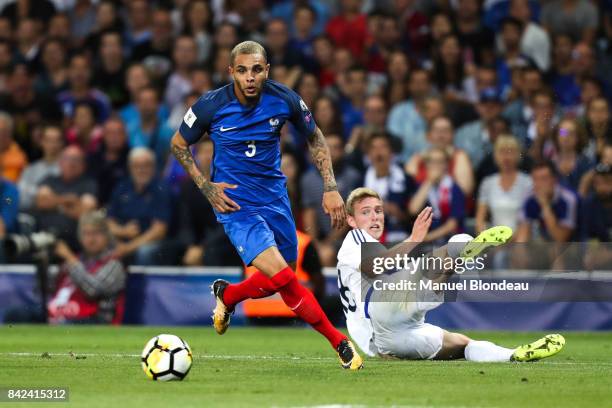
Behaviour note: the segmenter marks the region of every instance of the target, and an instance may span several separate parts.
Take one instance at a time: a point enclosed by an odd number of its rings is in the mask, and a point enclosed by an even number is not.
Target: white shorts
[[[444,330],[439,327],[427,323],[423,323],[409,328],[387,332],[382,336],[374,334],[374,342],[379,353],[385,357],[389,356],[404,359],[418,360],[421,359],[433,359],[441,349],[443,345]]]

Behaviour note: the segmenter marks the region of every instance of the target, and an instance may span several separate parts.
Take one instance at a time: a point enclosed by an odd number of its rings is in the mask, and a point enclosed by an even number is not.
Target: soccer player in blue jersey
[[[202,95],[187,112],[179,129],[172,138],[171,145],[172,152],[214,208],[217,218],[245,264],[255,266],[259,271],[243,282],[235,285],[223,280],[214,281],[213,288],[217,303],[212,317],[215,329],[220,335],[225,332],[236,304],[248,298],[262,298],[278,292],[286,304],[301,318],[326,337],[338,354],[343,368],[356,370],[362,368],[362,360],[349,339],[331,324],[311,292],[299,283],[294,272],[297,250],[296,229],[290,207],[284,175],[280,172],[280,130],[286,121],[290,121],[298,132],[307,139],[311,156],[323,179],[324,184],[323,209],[331,216],[333,227],[340,228],[344,226],[346,217],[344,203],[338,192],[332,168],[330,154],[324,137],[303,100],[292,90],[281,84],[268,79],[269,66],[264,48],[256,42],[246,41],[235,46],[232,52],[229,70],[234,82]],[[206,132],[214,143],[214,154],[208,179],[198,168],[188,146],[196,143]]]

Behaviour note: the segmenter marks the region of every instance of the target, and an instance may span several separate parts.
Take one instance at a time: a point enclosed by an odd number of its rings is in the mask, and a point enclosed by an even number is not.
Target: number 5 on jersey
[[[247,144],[247,148],[248,146],[249,150],[245,151],[245,155],[250,158],[254,157],[254,156],[256,153],[256,148],[255,141],[248,141]]]

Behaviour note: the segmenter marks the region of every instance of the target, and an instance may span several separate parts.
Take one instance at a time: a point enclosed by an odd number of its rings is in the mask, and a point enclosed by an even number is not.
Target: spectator
[[[127,39],[130,49],[133,49],[150,40],[151,36],[150,23],[151,25],[151,12],[148,0],[132,0],[127,5]]]
[[[368,35],[367,26],[367,18],[365,14],[361,13],[362,0],[341,0],[340,9],[340,13],[329,20],[326,31],[337,47],[341,47],[349,49],[355,58],[359,60],[363,57],[365,47]]]
[[[58,39],[50,38],[42,45],[41,58],[43,69],[34,83],[35,92],[46,95],[54,99],[60,91],[67,89],[68,85],[68,71],[66,66],[67,56],[67,51],[64,44]]]
[[[371,165],[366,169],[363,186],[370,188],[378,193],[385,204],[385,214],[386,218],[385,237],[385,242],[396,242],[406,239],[408,235],[406,210],[411,195],[414,190],[413,179],[406,174],[401,166],[393,162],[393,155],[390,136],[384,133],[379,133],[369,136],[367,148],[367,156]]]
[[[414,54],[416,60],[422,60],[426,53],[431,28],[430,28],[427,15],[418,9],[417,1],[413,0],[397,0],[392,3],[394,7],[393,11],[395,15],[399,17],[400,29],[403,34],[403,38],[407,45],[406,47],[412,56]]]
[[[313,106],[313,114],[318,126],[325,135],[334,134],[344,134],[343,130],[343,126],[339,112],[334,100],[327,96],[320,96],[315,102]]]
[[[54,293],[46,306],[47,312],[43,312],[41,305],[28,309],[11,310],[4,316],[4,321],[16,323],[34,322],[41,323],[46,321],[47,314],[50,323],[98,323],[105,324],[121,322],[123,307],[123,293],[126,284],[127,276],[124,266],[112,256],[113,241],[108,229],[106,220],[102,212],[91,212],[85,214],[80,218],[78,226],[79,242],[83,252],[77,254],[63,241],[58,241],[55,247],[55,255],[63,262],[56,280]]]
[[[303,73],[300,78],[298,82],[296,90],[297,92],[305,102],[308,107],[314,107],[315,102],[321,94],[317,78],[314,74],[310,73]]]
[[[387,109],[385,100],[379,96],[374,95],[367,97],[364,103],[364,123],[353,128],[351,135],[346,145],[347,152],[351,152],[358,148],[368,139],[371,134],[384,132],[387,116]]]
[[[166,88],[164,101],[170,112],[177,106],[181,106],[184,98],[192,89],[191,80],[191,74],[197,60],[197,45],[194,39],[188,36],[181,36],[174,41],[173,54],[174,69],[168,79]]]
[[[125,123],[129,123],[135,120],[138,120],[138,114],[137,103],[138,95],[141,90],[152,86],[152,82],[148,72],[144,65],[136,63],[131,65],[126,71],[125,84],[129,94],[129,102],[119,112],[120,116]],[[168,116],[168,109],[161,103],[158,110],[158,115],[161,120],[165,120]]]
[[[594,193],[587,198],[584,205],[582,224],[582,238],[590,243],[587,248],[584,258],[584,268],[589,271],[608,268],[612,259],[612,252],[609,247],[609,244],[599,244],[601,243],[610,243],[610,232],[612,228],[612,167],[604,164],[600,164],[595,168],[594,185]]]
[[[401,33],[398,20],[396,16],[391,14],[382,13],[377,19],[377,23],[374,24],[375,29],[370,33],[372,38],[368,47],[366,59],[368,72],[383,74],[386,72],[390,54],[397,46],[401,38]]]
[[[111,117],[103,125],[101,141],[96,151],[88,154],[88,163],[94,163],[96,164],[88,167],[88,174],[97,182],[98,201],[101,206],[105,206],[108,202],[115,187],[122,181],[127,178],[127,158],[129,150],[126,131],[123,123],[118,117]]]
[[[86,166],[84,153],[78,146],[67,146],[62,153],[59,161],[60,175],[51,175],[42,181],[36,195],[34,207],[38,230],[51,232],[68,243],[72,248],[76,248],[78,244],[76,237],[78,220],[81,215],[96,208],[97,204],[95,182],[85,174]]]
[[[424,105],[427,97],[431,94],[432,90],[428,72],[420,69],[416,69],[411,72],[408,83],[408,87],[410,99],[397,104],[392,107],[389,114],[387,124],[387,130],[393,135],[400,138],[402,141],[403,150],[399,157],[401,161],[408,161],[414,154],[425,150],[427,146],[426,137],[425,138],[427,124],[423,116]]]
[[[462,150],[453,146],[454,131],[449,118],[444,116],[440,116],[432,120],[427,136],[430,145],[444,150],[449,159],[445,169],[460,187],[465,195],[470,196],[474,188],[474,180],[473,169],[468,155]],[[417,152],[406,164],[406,172],[412,176],[417,183],[422,183],[429,179],[427,162],[423,154]]]
[[[547,158],[551,160],[555,164],[560,184],[577,192],[582,176],[594,166],[592,160],[582,153],[586,144],[586,136],[583,130],[574,119],[564,119],[558,124],[553,141],[554,147]]]
[[[109,97],[99,90],[92,88],[90,84],[91,76],[91,67],[89,59],[84,55],[78,54],[73,56],[70,61],[68,76],[69,76],[69,89],[58,94],[57,98],[66,121],[73,116],[76,104],[82,101],[88,102],[95,106],[97,116],[95,121],[100,122],[105,121],[111,113],[111,107]]]
[[[296,33],[300,30],[298,22],[294,17],[298,15],[299,11],[307,7],[312,10],[314,19],[313,34],[318,35],[322,34],[330,17],[330,11],[328,2],[317,0],[310,0],[297,3],[291,0],[282,0],[274,3],[274,4],[270,12],[272,17],[284,20],[290,27],[291,32]]]
[[[532,20],[532,11],[528,0],[510,0],[509,15],[522,23],[523,27],[520,43],[520,49],[522,54],[533,60],[539,69],[544,72],[548,71],[550,64],[550,51],[551,47],[549,35],[542,27]],[[499,50],[503,53],[503,47]]]
[[[110,32],[123,33],[123,25],[117,13],[116,5],[110,0],[103,0],[98,4],[96,12],[96,23],[93,29],[85,40],[84,48],[88,50],[99,50],[102,38],[106,33]],[[118,41],[121,42],[121,37]]]
[[[384,89],[384,96],[390,106],[393,106],[408,98],[408,85],[410,70],[410,66],[407,55],[401,51],[393,51],[389,56],[387,67],[386,83]]]
[[[52,1],[48,0],[42,0],[35,2],[4,2],[0,16],[8,18],[14,28],[20,19],[25,18],[47,22],[51,16],[55,15],[56,9]]]
[[[512,17],[508,17],[502,21],[500,38],[503,50],[499,55],[496,62],[498,81],[498,88],[505,93],[509,93],[513,81],[512,71],[515,69],[520,69],[533,63],[522,53],[520,43],[524,29],[523,24],[521,21]]]
[[[154,80],[161,81],[169,74],[172,66],[172,56],[173,38],[172,40],[173,25],[170,14],[167,10],[161,9],[156,9],[152,14],[150,22],[151,26],[151,38],[142,41],[133,48],[131,57],[132,61],[142,63],[150,72]]]
[[[561,34],[554,37],[553,62],[553,66],[549,81],[561,107],[569,111],[579,104],[580,96],[580,91],[576,74],[573,55],[572,55],[574,44],[569,36]]]
[[[595,175],[595,169],[592,169],[585,174],[580,181],[578,191],[581,198],[587,197],[592,191],[593,183],[593,179]],[[602,152],[600,157],[601,159],[599,163],[608,166],[612,167],[612,144],[608,143],[603,147]]]
[[[463,100],[468,98],[469,93],[467,77],[470,72],[474,70],[474,65],[470,64],[463,60],[463,52],[458,37],[453,34],[449,34],[441,38],[436,50],[433,69],[433,80],[438,90],[447,100],[452,101]]]
[[[542,23],[546,30],[554,35],[563,34],[568,35],[575,41],[583,41],[589,43],[594,42],[598,20],[598,15],[597,8],[587,0],[552,0],[543,6],[541,16]]]
[[[494,48],[494,33],[482,24],[480,2],[477,0],[458,0],[455,12],[457,31],[462,47],[468,52],[468,59],[465,63],[486,64],[490,64],[493,62]]]
[[[2,177],[14,183],[17,182],[22,172],[27,164],[27,157],[23,151],[13,139],[13,135],[14,123],[11,117],[8,113],[0,111],[0,168],[2,172]]]
[[[98,57],[99,60],[92,80],[93,85],[102,91],[108,97],[113,108],[118,108],[124,105],[128,102],[128,92],[125,86],[125,82],[126,64],[123,57],[123,46],[121,34],[116,31],[108,31],[100,34]]]
[[[585,154],[593,160],[600,160],[605,145],[612,142],[612,119],[610,113],[610,106],[608,101],[603,97],[597,97],[588,104],[585,119],[585,126],[587,135],[588,143]]]
[[[552,148],[551,142],[554,128],[559,120],[556,114],[554,95],[548,91],[537,91],[532,98],[530,108],[527,113],[527,117],[526,138],[523,143],[529,150],[530,157],[536,161],[540,160],[543,156],[545,148],[548,149]]]
[[[74,38],[77,47],[82,46],[86,37],[89,35],[95,25],[96,19],[96,6],[92,0],[78,0],[69,11],[69,15],[71,24],[71,33]]]
[[[165,164],[169,150],[169,143],[174,131],[167,126],[165,122],[160,121],[158,114],[159,97],[157,91],[153,88],[144,88],[138,93],[137,106],[138,116],[126,123],[128,135],[128,141],[130,148],[139,147],[147,147],[153,150],[156,155],[158,169],[162,169]]]
[[[439,147],[433,147],[424,155],[427,177],[419,185],[409,204],[409,214],[414,217],[419,214],[422,209],[427,206],[433,207],[433,219],[430,229],[423,242],[432,242],[436,243],[447,242],[450,236],[462,231],[465,214],[465,196],[460,188],[448,173],[450,157],[445,150]]]
[[[595,239],[601,242],[609,243],[611,238],[610,234],[612,230],[612,167],[604,163],[600,163],[595,167],[593,179],[593,192],[585,199],[582,212],[583,216],[581,220],[582,225],[581,232],[581,238],[585,241]]]
[[[189,266],[207,265],[216,266],[243,266],[242,262],[224,231],[223,226],[217,222],[212,206],[196,185],[189,179],[184,179],[180,185],[180,197],[179,201],[180,211],[180,230],[179,237],[182,243],[187,247],[182,259],[182,264]],[[214,147],[212,141],[208,138],[203,140],[197,145],[195,157],[199,167],[205,174],[209,173]]]
[[[485,156],[492,152],[495,141],[491,136],[495,134],[492,128],[495,122],[494,121],[501,113],[503,107],[500,94],[493,87],[482,91],[477,105],[477,109],[479,116],[479,120],[464,125],[458,129],[455,138],[455,146],[463,150],[467,153],[474,168],[478,168]]]
[[[291,150],[286,149],[282,152],[281,165],[281,172],[285,175],[287,191],[291,207],[291,211],[296,221],[296,225],[301,226],[301,195],[302,191],[300,188],[300,176],[302,173],[298,156]]]
[[[341,96],[339,102],[343,126],[343,135],[346,141],[349,138],[352,130],[355,126],[363,124],[363,104],[365,100],[367,88],[367,72],[362,66],[351,66],[346,73],[346,83],[341,88]]]
[[[313,48],[315,60],[315,67],[321,88],[324,89],[334,84],[336,79],[335,74],[333,56],[334,46],[330,38],[324,35],[316,37],[313,43]]]
[[[300,74],[303,63],[301,55],[298,49],[290,43],[290,39],[287,26],[283,20],[279,19],[273,19],[266,24],[265,42],[268,60],[272,67],[279,66],[285,66],[289,71],[290,82],[295,83]]]
[[[321,176],[316,169],[312,168],[301,177],[300,189],[303,193],[301,199],[303,229],[315,240],[322,263],[327,266],[332,266],[335,262],[338,241],[343,235],[344,231],[332,230],[329,217],[323,210],[321,206],[323,195],[323,186]],[[362,177],[360,173],[349,165],[344,154],[344,141],[340,134],[327,134],[326,138],[330,151],[334,173],[339,191],[342,197],[346,198],[350,192],[360,184]]]
[[[30,210],[34,204],[36,196],[39,186],[44,179],[51,176],[57,176],[60,174],[59,159],[64,143],[64,139],[61,128],[55,125],[48,125],[43,128],[40,143],[43,155],[41,159],[27,166],[21,175],[18,183],[20,199],[20,208],[23,210]]]
[[[551,162],[546,161],[536,163],[533,167],[531,173],[533,185],[533,193],[523,202],[519,226],[516,236],[516,242],[527,242],[536,238],[551,242],[568,242],[573,235],[577,225],[578,198],[575,193],[559,184],[555,167]]]
[[[12,135],[17,143],[27,156],[29,160],[34,160],[40,157],[38,148],[35,138],[35,129],[43,120],[54,121],[61,119],[61,113],[58,108],[57,103],[46,96],[35,92],[33,82],[32,74],[25,64],[15,64],[12,69],[7,88],[7,93],[0,95],[0,107],[11,115],[14,126]]]
[[[170,197],[167,187],[156,179],[155,172],[155,155],[153,151],[145,147],[137,147],[130,151],[128,159],[130,178],[121,182],[113,191],[108,210],[110,230],[118,242],[113,255],[120,259],[127,258],[132,264],[141,265],[154,265],[164,264],[170,261],[164,254],[163,248],[163,241],[167,234],[171,217]]]
[[[530,118],[533,113],[530,105],[533,97],[537,91],[543,90],[543,80],[542,75],[537,68],[527,66],[521,69],[518,74],[519,82],[518,92],[513,97],[515,98],[505,106],[502,114],[510,123],[510,127],[514,135],[520,140],[522,144],[527,140],[527,136]]]
[[[502,135],[495,140],[494,156],[499,172],[484,178],[479,188],[476,215],[476,234],[480,233],[490,226],[505,225],[515,230],[517,226],[522,204],[530,193],[532,188],[531,178],[526,174],[519,171],[518,167],[520,160],[521,148],[516,138],[510,135]]]
[[[315,37],[315,27],[317,16],[315,9],[307,4],[301,4],[296,7],[294,12],[293,19],[293,33],[291,41],[291,46],[299,52],[306,68],[312,72],[315,68],[314,49],[313,45]]]
[[[213,16],[212,11],[208,2],[203,0],[189,0],[182,9],[183,29],[182,35],[189,36],[195,40],[197,47],[196,63],[203,64],[210,58],[213,40],[212,38],[213,28]]]
[[[96,124],[96,119],[95,108],[90,104],[86,102],[78,102],[75,106],[74,111],[74,115],[71,119],[71,127],[66,130],[66,140],[69,145],[77,145],[87,153],[94,152],[99,146],[102,136],[102,127]]]
[[[23,18],[18,21],[17,28],[15,35],[15,43],[16,60],[22,63],[27,64],[30,69],[37,70],[40,68],[40,43],[42,39],[40,28],[40,24],[35,20],[28,18]]]
[[[73,37],[71,37],[71,26],[69,17],[64,13],[58,13],[50,18],[47,32],[48,38],[53,38],[57,39],[63,43],[68,50],[72,50],[73,46]]]

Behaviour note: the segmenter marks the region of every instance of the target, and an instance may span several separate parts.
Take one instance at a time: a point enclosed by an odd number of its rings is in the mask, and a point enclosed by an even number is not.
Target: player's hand
[[[344,202],[338,191],[329,191],[323,193],[323,203],[322,205],[325,213],[330,215],[333,229],[334,228],[340,229],[344,227],[346,222],[346,218],[345,207]]]
[[[201,187],[201,190],[215,210],[221,213],[226,213],[240,210],[240,206],[232,200],[225,194],[224,190],[228,188],[231,189],[236,189],[239,185],[225,183],[225,182],[216,183],[208,181]]]
[[[431,207],[426,207],[420,212],[415,221],[413,226],[412,233],[409,239],[411,243],[412,242],[418,243],[423,242],[428,232],[432,222],[433,216],[433,211]]]

